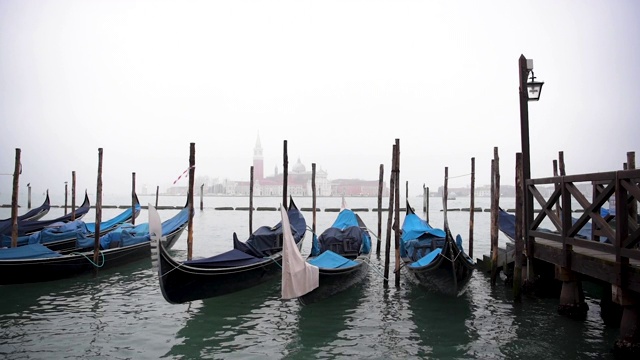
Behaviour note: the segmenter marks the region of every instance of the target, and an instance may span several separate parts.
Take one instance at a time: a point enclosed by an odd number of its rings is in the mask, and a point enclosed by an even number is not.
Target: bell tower
[[[253,164],[254,172],[254,179],[259,180],[265,179],[264,178],[263,155],[263,148],[262,150],[259,134],[258,134],[255,147],[254,148]]]

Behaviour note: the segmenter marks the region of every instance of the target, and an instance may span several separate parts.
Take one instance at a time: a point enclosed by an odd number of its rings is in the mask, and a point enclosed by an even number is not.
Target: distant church
[[[316,196],[320,197],[331,196],[378,196],[379,181],[370,181],[355,179],[328,180],[328,173],[317,166],[315,176]],[[283,173],[279,173],[277,165],[273,175],[265,177],[263,151],[260,140],[259,134],[254,148],[253,163],[253,196],[283,196]],[[312,171],[308,171],[299,158],[295,164],[289,168],[287,179],[287,191],[290,196],[312,196]],[[250,181],[229,182],[226,191],[230,195],[249,195],[250,187]],[[383,196],[388,196],[389,190],[383,182]]]

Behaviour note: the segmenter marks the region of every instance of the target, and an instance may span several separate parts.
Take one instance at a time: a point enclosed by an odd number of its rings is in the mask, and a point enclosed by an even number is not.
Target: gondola
[[[319,268],[319,287],[297,298],[301,303],[308,304],[328,298],[339,293],[364,280],[369,273],[369,261],[371,253],[371,237],[366,226],[358,214],[349,209],[343,199],[341,210],[331,226],[323,231],[319,237],[314,236],[312,246],[311,253],[305,261]]]
[[[433,291],[458,297],[464,293],[475,268],[475,262],[464,252],[460,235],[454,240],[446,222],[446,207],[445,211],[445,230],[434,228],[426,221],[417,216],[407,200],[406,215],[403,222],[400,240],[400,254],[403,268],[411,281]]]
[[[64,215],[53,219],[41,220],[34,220],[36,221],[28,220],[18,221],[18,236],[25,236],[41,230],[48,226],[58,222],[67,222],[76,219],[81,219],[90,209],[90,201],[87,193],[85,190],[85,197],[82,205],[75,210],[75,218],[73,218],[73,213],[68,213]],[[11,220],[4,220],[0,222],[0,235],[12,236],[12,224]]]
[[[96,267],[101,270],[115,267],[150,257],[151,247],[149,228],[149,223],[121,227],[101,237],[97,262],[93,260],[95,239],[86,239],[78,242],[77,249],[61,251],[54,251],[41,244],[34,244],[0,250],[0,285],[31,283],[49,281],[72,277],[91,272]],[[162,235],[167,243],[175,243],[187,226],[189,215],[189,207],[185,207],[175,215],[161,224]]]
[[[34,208],[30,210],[24,214],[18,215],[17,220],[20,221],[35,221],[40,219],[48,213],[51,207],[50,202],[50,198],[47,190],[45,199],[43,202],[43,204],[38,207]],[[0,219],[0,224],[11,221],[11,217],[6,219]]]
[[[17,246],[23,246],[29,244],[42,244],[54,251],[62,251],[76,247],[76,241],[88,238],[95,239],[96,223],[85,223],[82,219],[66,222],[57,222],[29,235],[19,236],[16,242]],[[126,223],[130,223],[132,219],[138,216],[141,210],[141,206],[136,193],[134,203],[135,211],[131,208],[127,208],[123,212],[108,220],[101,222],[100,232],[100,236],[105,235]],[[4,235],[0,235],[0,247],[11,247],[12,241],[11,236]]]
[[[249,288],[277,277],[281,274],[283,237],[282,221],[273,226],[262,226],[254,231],[246,241],[242,242],[233,233],[233,249],[211,257],[184,261],[178,261],[171,256],[161,241],[158,247],[158,253],[153,255],[152,260],[157,263],[160,288],[165,300],[170,303],[177,304],[224,295]],[[296,244],[301,247],[306,233],[306,221],[291,197],[287,213]]]

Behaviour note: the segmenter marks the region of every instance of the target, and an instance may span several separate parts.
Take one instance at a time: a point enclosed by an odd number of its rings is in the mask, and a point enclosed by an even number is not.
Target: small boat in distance
[[[278,277],[282,270],[283,230],[283,221],[271,226],[262,226],[255,230],[245,242],[240,241],[234,231],[232,238],[233,248],[223,253],[206,258],[181,261],[174,259],[163,244],[159,242],[157,254],[152,253],[152,261],[158,268],[159,283],[163,296],[167,302],[177,304],[225,295],[255,286]],[[306,233],[306,221],[291,197],[287,211],[287,219],[297,247],[301,247]]]

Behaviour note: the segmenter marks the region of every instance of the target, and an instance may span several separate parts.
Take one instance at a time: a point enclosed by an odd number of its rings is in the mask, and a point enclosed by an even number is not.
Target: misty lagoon
[[[558,299],[527,296],[519,304],[513,301],[511,290],[500,282],[492,288],[489,275],[479,270],[474,273],[467,291],[459,298],[445,297],[404,281],[396,289],[393,277],[386,287],[383,278],[387,211],[382,213],[381,257],[372,256],[372,267],[364,283],[334,297],[309,305],[302,305],[295,300],[280,300],[280,279],[251,289],[225,296],[177,305],[167,303],[161,294],[157,273],[153,271],[149,258],[116,269],[45,283],[0,286],[0,356],[5,359],[50,359],[73,358],[102,359],[360,359],[612,359],[611,349],[618,335],[618,329],[605,326],[600,317],[600,288],[585,283],[585,299],[589,309],[585,321],[572,320],[557,314]],[[219,207],[248,207],[250,199],[243,197],[205,197],[202,211],[197,197],[193,226],[193,258],[210,256],[231,249],[233,231],[243,240],[249,235],[248,210],[215,210]],[[454,211],[469,206],[469,198],[459,198],[448,202],[448,218],[453,234],[461,233],[468,251],[469,211]],[[473,258],[490,254],[489,212],[475,212]],[[318,234],[333,222],[336,214],[323,209],[340,207],[341,198],[317,198],[316,226]],[[253,227],[276,224],[280,215],[278,211],[253,211]],[[442,200],[431,197],[430,202],[430,223],[438,228],[443,226]],[[346,198],[351,208],[377,208],[377,198]],[[378,212],[364,211],[358,213],[372,233],[377,234]],[[182,261],[187,255],[186,230],[171,252]],[[158,205],[184,206],[186,196],[160,196]],[[256,197],[253,206],[278,207],[283,198]],[[107,198],[103,203],[126,205],[131,199],[124,196]],[[293,198],[299,208],[311,208],[312,197]],[[422,197],[411,197],[409,202],[421,214]],[[310,253],[311,235],[307,234],[302,249],[303,255]],[[140,196],[141,205],[155,204],[155,196]],[[476,198],[476,207],[489,208],[489,198]],[[115,215],[122,209],[103,209],[103,220]],[[514,198],[501,198],[501,207],[513,208]],[[179,210],[160,210],[161,219],[167,219]],[[63,209],[54,207],[45,219],[62,215]],[[147,210],[143,210],[135,223],[148,222]],[[308,226],[312,226],[312,211],[303,211]],[[94,222],[96,212],[92,209],[83,221]],[[10,217],[10,209],[1,208],[0,218]],[[507,239],[501,235],[500,243],[503,247]],[[392,245],[391,268],[394,263]],[[374,235],[374,250],[378,244]],[[383,207],[389,206],[385,197]]]

